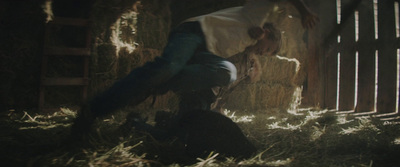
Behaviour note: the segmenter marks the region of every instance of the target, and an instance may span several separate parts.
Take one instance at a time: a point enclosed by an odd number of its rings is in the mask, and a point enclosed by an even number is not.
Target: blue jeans
[[[132,70],[127,76],[113,84],[111,87],[92,99],[89,104],[94,115],[99,116],[103,115],[120,108],[128,104],[136,105],[143,101],[157,89],[166,89],[185,92],[198,90],[209,89],[215,86],[225,86],[236,80],[236,69],[234,65],[225,59],[214,55],[206,49],[205,39],[198,22],[188,22],[181,25],[174,30],[170,35],[166,46],[162,55],[151,62],[146,63],[144,66]]]

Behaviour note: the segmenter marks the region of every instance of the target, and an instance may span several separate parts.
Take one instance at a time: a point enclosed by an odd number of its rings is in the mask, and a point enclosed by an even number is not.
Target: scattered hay
[[[395,166],[399,164],[400,144],[399,146],[400,130],[397,124],[387,123],[373,119],[354,119],[343,122],[344,116],[325,110],[299,109],[296,114],[279,111],[257,112],[251,112],[251,121],[238,121],[249,115],[249,111],[226,111],[226,113],[236,121],[248,138],[258,149],[258,153],[249,159],[239,160],[229,157],[223,157],[217,153],[211,153],[205,157],[200,157],[196,160],[188,160],[183,153],[182,146],[178,146],[173,140],[162,142],[154,140],[151,136],[134,130],[129,132],[118,130],[119,125],[123,123],[126,114],[122,111],[102,120],[98,120],[98,129],[91,137],[88,143],[81,143],[67,146],[64,141],[68,136],[70,123],[75,116],[75,111],[64,108],[52,115],[33,115],[28,112],[17,113],[11,110],[8,115],[1,116],[0,127],[2,131],[0,140],[2,144],[1,153],[4,165],[25,165],[29,164],[39,166],[171,166],[175,167],[182,166],[282,166],[387,166]],[[64,125],[51,128],[47,128],[55,125]]]
[[[251,115],[237,116],[234,114],[237,112],[232,112],[229,110],[226,109],[223,111],[224,115],[225,115],[233,121],[233,122],[238,123],[243,123],[252,122],[255,117],[255,115]]]
[[[292,101],[293,94],[297,87],[290,86],[286,86],[279,83],[269,82],[256,82],[258,83],[246,84],[241,84],[230,93],[224,100],[226,103],[225,107],[228,108],[238,110],[265,110],[273,108],[284,109],[289,108]]]
[[[47,15],[46,19],[46,23],[48,23],[48,22],[53,20],[54,16],[52,9],[52,1],[50,0],[46,0],[42,6],[43,10],[43,12]]]

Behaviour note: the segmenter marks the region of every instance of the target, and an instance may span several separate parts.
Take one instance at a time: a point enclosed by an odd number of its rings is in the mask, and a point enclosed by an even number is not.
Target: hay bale
[[[296,79],[300,64],[296,59],[290,59],[277,56],[278,57],[259,57],[262,68],[262,74],[259,82],[249,84],[244,82],[239,85],[234,91],[227,95],[226,98],[221,101],[225,106],[225,107],[230,109],[247,110],[262,110],[274,108],[283,109],[288,109],[293,100],[293,95],[297,87],[294,81]],[[240,74],[242,69],[239,62],[234,65],[239,65],[238,71]]]
[[[97,47],[97,63],[96,73],[104,73],[109,72],[114,73],[113,70],[113,66],[115,63],[116,48],[114,45],[110,44],[103,44],[98,46]]]
[[[307,52],[308,46],[307,47],[308,37],[308,31],[303,28],[301,22],[301,15],[297,10],[291,3],[287,2],[276,2],[275,14],[270,16],[268,19],[282,32],[282,43],[281,50],[278,55],[289,58],[294,58],[298,60],[301,65],[298,72],[297,77],[293,82],[297,85],[301,85],[305,80],[307,75],[307,71],[308,51]]]
[[[269,82],[258,82],[253,84],[241,84],[224,99],[225,107],[229,109],[240,110],[255,110],[278,109],[288,109],[292,101],[293,94],[296,89],[296,86],[284,85],[279,83]]]
[[[147,48],[138,48],[133,52],[132,52],[130,56],[136,60],[135,62],[132,62],[131,66],[132,68],[136,68],[142,66],[147,62],[154,60],[157,56],[161,56],[162,53],[161,50],[157,49]]]
[[[161,55],[161,51],[156,49],[146,48],[140,48],[142,47],[137,48],[132,52],[130,52],[129,49],[124,47],[119,49],[118,56],[114,57],[118,62],[116,69],[117,67],[118,78],[121,78],[125,76],[130,73],[133,69],[143,66],[146,62],[153,61],[156,57]]]
[[[287,85],[292,85],[295,78],[300,67],[300,62],[295,59],[290,59],[282,57],[276,56],[274,57],[261,57],[262,75],[260,79],[260,81],[265,82],[278,82]]]
[[[150,0],[148,1],[142,1],[143,8],[138,16],[137,25],[137,43],[141,46],[146,48],[150,48],[163,49],[167,41],[168,36],[170,29],[171,21],[171,12],[169,6],[169,1],[157,0]]]
[[[274,108],[285,109],[289,108],[290,105],[292,101],[292,97],[296,87],[294,86],[285,85],[277,83],[258,83],[249,89],[251,90],[252,88],[255,95],[254,109],[258,110],[262,110],[270,108]]]
[[[132,70],[131,68],[131,64],[136,61],[133,59],[137,57],[130,56],[129,51],[127,49],[123,48],[122,47],[119,51],[118,55],[118,66],[117,70],[118,78],[122,78],[122,77],[127,75]]]

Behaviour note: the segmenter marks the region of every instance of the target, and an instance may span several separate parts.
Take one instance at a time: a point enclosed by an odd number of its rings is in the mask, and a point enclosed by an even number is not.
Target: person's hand
[[[260,27],[252,27],[248,29],[248,33],[251,38],[256,40],[260,40],[264,38],[265,34],[264,29]]]
[[[311,12],[304,12],[306,13],[302,14],[302,24],[303,28],[308,29],[312,29],[319,21],[319,17],[315,14]]]
[[[314,27],[319,21],[319,17],[315,14],[304,4],[303,0],[289,0],[289,2],[293,4],[300,13],[302,18],[302,24],[303,28],[308,29],[310,29]]]
[[[261,79],[262,71],[262,67],[260,62],[258,56],[254,54],[250,54],[248,58],[249,66],[250,64],[250,69],[246,70],[248,71],[249,80],[251,84],[252,83],[259,81]]]

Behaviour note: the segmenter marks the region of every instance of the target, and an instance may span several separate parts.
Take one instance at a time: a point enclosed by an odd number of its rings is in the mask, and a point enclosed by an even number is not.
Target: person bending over
[[[155,58],[155,60],[133,70],[125,77],[115,83],[105,91],[89,100],[80,110],[71,128],[72,135],[81,135],[89,131],[96,117],[101,117],[129,104],[136,105],[142,102],[150,95],[161,94],[168,90],[171,90],[181,95],[183,100],[187,96],[191,96],[191,93],[210,89],[216,86],[226,86],[236,80],[236,69],[234,65],[226,59],[234,55],[244,51],[249,47],[260,48],[253,50],[260,54],[276,54],[279,50],[280,32],[271,25],[269,28],[265,29],[264,24],[268,22],[267,17],[273,13],[274,2],[267,0],[249,0],[244,6],[229,8],[212,13],[188,19],[171,31],[166,45],[161,56]],[[288,0],[294,4],[303,16],[314,16],[300,0]],[[199,108],[204,108],[203,103],[197,103]],[[208,101],[209,97],[205,97],[203,101]],[[181,110],[185,110],[185,106],[181,105]],[[305,25],[313,25],[313,23],[302,24]],[[190,104],[185,101],[180,104]]]

